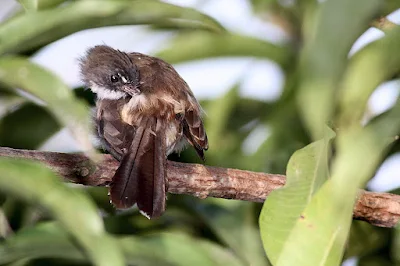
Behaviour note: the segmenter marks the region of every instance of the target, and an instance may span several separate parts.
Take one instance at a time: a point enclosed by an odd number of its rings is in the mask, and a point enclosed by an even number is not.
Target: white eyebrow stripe
[[[121,79],[123,82],[123,83],[127,83],[128,81],[124,76],[119,73],[118,74],[118,75]]]

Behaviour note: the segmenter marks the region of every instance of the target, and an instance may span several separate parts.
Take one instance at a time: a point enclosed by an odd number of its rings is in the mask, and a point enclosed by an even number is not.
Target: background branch
[[[225,168],[213,167],[196,164],[181,163],[168,161],[167,167],[168,187],[168,192],[175,194],[186,194],[201,198],[211,197],[242,200],[257,202],[263,202],[272,191],[281,187],[285,184],[286,179],[284,175],[261,173]],[[103,155],[101,160],[96,165],[83,154],[71,154],[12,149],[0,146],[0,156],[31,159],[43,162],[66,180],[64,181],[91,186],[107,186],[110,182],[113,175],[118,166],[118,162],[109,155]],[[384,227],[394,227],[400,219],[400,196],[389,193],[377,193],[360,190],[353,212],[354,219],[363,220],[374,225]]]
[[[381,30],[386,33],[391,30],[398,26],[398,25],[390,21],[388,18],[384,17],[381,17],[371,22],[371,26]]]

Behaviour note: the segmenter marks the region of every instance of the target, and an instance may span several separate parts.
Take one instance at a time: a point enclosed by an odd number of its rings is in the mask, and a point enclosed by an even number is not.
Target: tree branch
[[[201,198],[211,197],[242,200],[257,202],[263,202],[272,191],[284,186],[286,179],[284,175],[260,173],[234,169],[204,166],[205,165],[181,163],[168,161],[167,166],[168,192],[175,194],[187,194]],[[22,150],[0,147],[0,156],[31,159],[43,162],[66,180],[64,181],[91,186],[107,186],[110,182],[113,175],[118,166],[118,162],[109,155],[103,155],[102,160],[95,165],[84,154],[71,154]],[[353,219],[363,220],[371,224],[382,227],[394,227],[400,219],[400,195],[385,193],[377,193],[361,190],[354,208]]]
[[[370,26],[374,27],[381,30],[386,33],[398,26],[400,26],[392,22],[388,19],[385,17],[381,17],[377,19],[372,21],[370,24]]]

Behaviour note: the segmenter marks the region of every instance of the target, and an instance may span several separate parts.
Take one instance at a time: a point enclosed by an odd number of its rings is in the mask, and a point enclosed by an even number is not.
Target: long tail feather
[[[110,190],[111,202],[118,208],[128,208],[137,203],[139,209],[147,218],[154,218],[159,216],[165,211],[165,196],[166,192],[165,185],[165,157],[164,138],[162,129],[157,131],[157,121],[154,119],[149,119],[141,124],[138,128],[129,151],[125,154],[117,171],[113,178]]]
[[[139,181],[139,188],[140,186],[139,195],[137,202],[138,207],[142,212],[143,214],[147,214],[151,218],[160,216],[165,210],[166,189],[165,184],[165,160],[166,162],[164,143],[165,138],[162,130],[158,130],[154,135],[154,132],[149,132],[150,141],[146,144],[146,152],[139,159],[139,165],[141,166],[138,170],[139,174],[142,178]]]

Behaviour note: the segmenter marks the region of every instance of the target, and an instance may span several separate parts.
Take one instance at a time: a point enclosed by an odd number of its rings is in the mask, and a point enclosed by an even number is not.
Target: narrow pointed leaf
[[[174,265],[178,266],[193,265],[223,265],[242,266],[239,260],[229,251],[213,243],[193,238],[183,234],[173,233],[164,233],[151,236],[145,236],[141,237],[133,236],[119,238],[115,242],[117,247],[121,249],[126,258],[126,262],[130,265]],[[0,245],[0,264],[9,263],[20,259],[27,258],[31,259],[38,258],[61,258],[84,262],[88,262],[87,258],[82,250],[72,242],[67,233],[59,227],[57,223],[45,223],[31,228],[25,229],[10,238],[4,243]]]
[[[400,53],[393,53],[400,45],[400,26],[392,29],[388,32],[384,38],[370,44],[358,52],[351,58],[343,83],[343,87],[341,91],[340,103],[341,111],[341,121],[342,125],[351,125],[359,122],[364,114],[367,103],[374,90],[383,82],[399,72],[400,68]]]
[[[104,232],[103,224],[94,204],[80,191],[68,187],[60,181],[58,177],[47,168],[36,163],[19,159],[0,158],[0,188],[4,192],[43,206],[58,220],[77,241],[81,246],[95,265],[124,265],[121,251],[117,248],[114,240]]]
[[[60,4],[67,1],[68,0],[18,0],[19,3],[23,6],[26,11],[35,11],[59,5]]]
[[[179,35],[163,50],[156,55],[172,63],[177,63],[181,62],[212,57],[233,56],[249,56],[260,57],[271,60],[282,66],[289,64],[292,57],[292,53],[289,47],[276,45],[256,38],[226,33],[217,34],[208,32],[195,32],[191,33],[183,33]]]
[[[60,38],[81,30],[91,28],[115,25],[156,24],[162,24],[165,20],[171,25],[177,20],[177,27],[181,26],[186,19],[189,24],[198,23],[198,28],[220,32],[223,30],[219,23],[210,17],[190,8],[185,8],[158,1],[154,1],[140,0],[136,1],[120,0],[104,0],[100,2],[93,0],[88,0],[84,1],[70,1],[62,7],[55,9],[50,9],[27,14],[23,16],[16,16],[0,26],[0,54],[8,52],[20,52],[35,48],[39,46],[45,45]]]
[[[18,0],[18,1],[23,7],[26,11],[30,11],[35,10],[37,9],[38,1],[39,0]]]
[[[302,75],[298,100],[302,115],[305,122],[314,139],[320,139],[324,131],[325,124],[331,119],[335,105],[335,97],[338,86],[347,64],[347,57],[351,47],[355,41],[366,29],[366,27],[379,8],[382,1],[378,0],[356,0],[352,1],[342,0],[328,0],[319,4],[319,8],[314,14],[315,25],[309,27],[311,32],[307,32],[306,40],[302,54],[302,58],[300,66],[300,71]],[[338,20],[337,14],[342,14]],[[340,42],[336,41],[340,38]]]
[[[89,127],[89,119],[90,117],[89,110],[85,104],[74,97],[71,91],[60,79],[50,72],[23,58],[17,57],[4,57],[0,59],[0,82],[4,83],[9,86],[15,89],[19,88],[35,96],[44,102],[50,111],[62,125],[67,126],[81,144],[84,150],[90,151],[92,147],[89,137],[90,130]]]

